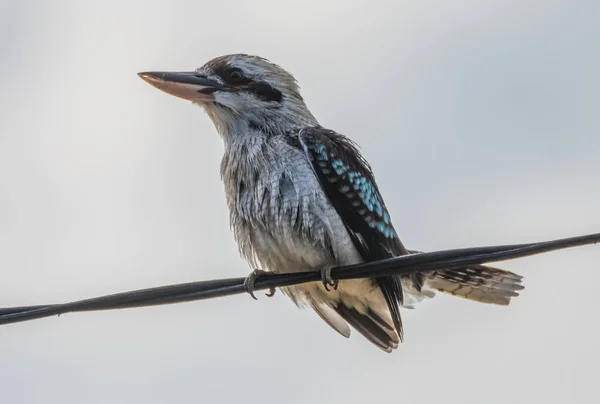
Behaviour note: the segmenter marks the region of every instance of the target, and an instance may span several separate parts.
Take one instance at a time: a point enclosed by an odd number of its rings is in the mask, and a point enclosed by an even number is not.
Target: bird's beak
[[[212,93],[224,87],[222,84],[203,75],[196,72],[143,72],[138,74],[141,78],[153,86],[171,95],[191,101],[213,100]]]

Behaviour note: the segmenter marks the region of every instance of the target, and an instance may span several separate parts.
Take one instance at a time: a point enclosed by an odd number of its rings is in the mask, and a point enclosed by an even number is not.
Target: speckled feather
[[[356,145],[349,139],[333,131],[317,127],[308,127],[300,131],[298,136],[301,144],[312,163],[315,172],[328,196],[336,207],[337,211],[343,216],[348,227],[361,236],[360,241],[364,250],[362,254],[365,259],[373,258],[380,259],[382,255],[393,256],[407,253],[396,233],[391,221],[390,215],[383,201],[370,166],[360,153]]]

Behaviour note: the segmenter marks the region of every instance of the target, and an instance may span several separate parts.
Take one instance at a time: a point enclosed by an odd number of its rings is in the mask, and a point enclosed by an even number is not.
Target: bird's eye
[[[244,77],[244,75],[242,71],[240,69],[234,68],[229,73],[229,78],[232,83],[238,83],[242,81]]]

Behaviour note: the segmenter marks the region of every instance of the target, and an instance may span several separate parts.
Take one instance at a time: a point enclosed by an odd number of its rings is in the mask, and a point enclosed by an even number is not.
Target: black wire
[[[407,255],[374,262],[369,262],[343,267],[334,268],[331,273],[332,279],[337,280],[362,278],[386,275],[397,275],[444,269],[455,269],[471,265],[514,259],[556,250],[600,242],[600,233],[544,242],[498,246],[457,249]],[[0,325],[24,321],[72,312],[106,310],[161,305],[192,301],[245,293],[244,277],[194,282],[126,292],[61,304],[0,308]],[[317,270],[299,273],[285,274],[271,274],[258,277],[255,284],[255,291],[322,280]]]

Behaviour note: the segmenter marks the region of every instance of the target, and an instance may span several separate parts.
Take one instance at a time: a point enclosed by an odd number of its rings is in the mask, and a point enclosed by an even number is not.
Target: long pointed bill
[[[143,72],[138,74],[141,78],[153,86],[171,95],[191,101],[206,100],[211,100],[213,92],[223,87],[222,84],[208,78],[195,72]]]

